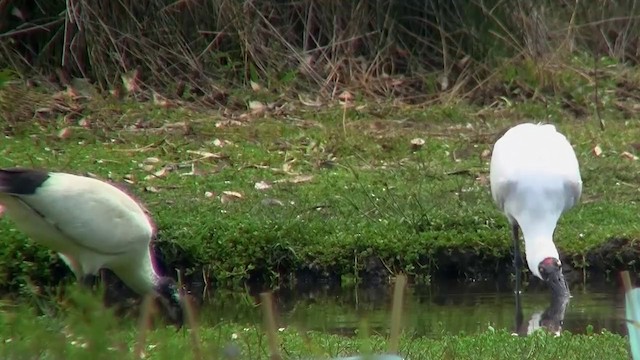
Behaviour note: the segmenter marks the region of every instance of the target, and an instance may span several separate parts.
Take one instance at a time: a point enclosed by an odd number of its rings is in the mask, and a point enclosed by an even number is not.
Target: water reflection
[[[404,315],[404,329],[410,334],[418,336],[439,337],[446,334],[472,333],[483,332],[490,326],[497,329],[504,329],[526,335],[534,329],[543,327],[555,333],[561,330],[567,330],[573,333],[584,333],[587,326],[592,325],[595,332],[605,329],[616,333],[627,334],[626,325],[623,320],[624,314],[624,296],[614,284],[592,284],[586,287],[573,286],[571,303],[551,298],[547,288],[535,289],[530,287],[519,297],[514,296],[513,288],[495,282],[460,283],[450,282],[433,284],[428,286],[410,286],[406,292]],[[351,336],[355,334],[362,319],[366,319],[372,331],[384,333],[389,330],[390,308],[393,290],[391,285],[360,287],[342,287],[316,284],[311,286],[278,289],[274,291],[274,300],[276,304],[279,326],[290,326]],[[249,324],[261,322],[258,293],[261,289],[247,293],[217,290],[204,303],[200,310],[201,323],[211,326],[224,320]],[[514,304],[516,308],[516,320],[514,325]]]
[[[549,306],[543,311],[539,310],[534,312],[527,323],[524,323],[524,318],[521,303],[522,299],[520,294],[516,294],[516,333],[520,336],[524,336],[529,335],[540,328],[544,329],[557,336],[559,336],[562,331],[566,309],[570,299],[566,296],[560,296],[552,295]]]

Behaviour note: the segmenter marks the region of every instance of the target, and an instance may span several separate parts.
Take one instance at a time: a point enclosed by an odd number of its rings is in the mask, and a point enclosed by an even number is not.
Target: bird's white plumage
[[[64,173],[51,172],[49,177],[37,190],[33,195],[0,193],[0,202],[4,207],[7,214],[15,223],[17,227],[33,239],[59,253],[61,257],[71,268],[78,277],[96,273],[101,267],[109,268],[131,288],[140,293],[147,293],[158,279],[153,267],[149,252],[149,245],[153,232],[153,227],[141,206],[129,196],[114,186],[96,179]]]
[[[494,145],[490,167],[490,180],[492,196],[497,205],[505,214],[512,225],[515,221],[520,227],[525,241],[525,252],[528,265],[533,274],[539,277],[538,264],[547,257],[559,258],[557,249],[553,241],[553,236],[558,220],[562,213],[575,206],[581,196],[582,184],[578,162],[573,148],[564,135],[556,131],[555,126],[548,124],[536,124],[526,123],[515,126],[507,131]]]

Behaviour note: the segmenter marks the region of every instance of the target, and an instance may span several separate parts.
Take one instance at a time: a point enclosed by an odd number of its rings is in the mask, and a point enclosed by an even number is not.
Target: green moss
[[[446,268],[461,276],[491,277],[497,268],[510,265],[510,247],[506,221],[492,203],[487,182],[488,160],[485,156],[500,130],[542,110],[534,103],[515,104],[489,118],[472,107],[433,106],[398,109],[375,105],[349,110],[343,122],[341,107],[309,111],[301,110],[285,118],[260,117],[240,125],[226,124],[220,114],[182,109],[160,110],[148,104],[93,104],[92,129],[73,127],[68,138],[54,136],[63,125],[61,120],[47,122],[45,127],[25,124],[12,136],[5,138],[0,154],[0,166],[32,166],[79,173],[89,172],[121,182],[126,175],[135,182],[126,186],[150,208],[159,229],[159,247],[170,269],[182,266],[188,273],[208,269],[211,279],[224,283],[250,278],[271,280],[303,270],[332,275],[363,274],[369,260],[379,258],[391,271],[403,270],[424,280]],[[640,128],[636,122],[608,119],[606,132],[600,131],[597,122],[568,119],[561,108],[549,108],[547,120],[556,124],[574,143],[580,161],[584,183],[583,204],[562,217],[555,238],[562,254],[576,266],[589,268],[588,254],[615,237],[638,239],[637,213],[638,162],[620,156],[640,135]],[[3,246],[0,255],[0,288],[16,290],[30,279],[37,283],[56,283],[67,271],[57,258],[15,230],[7,218],[0,221]],[[224,190],[240,192],[243,199],[221,203]],[[141,167],[149,156],[160,159],[151,172]],[[149,175],[167,165],[177,169],[155,179]],[[417,136],[426,140],[420,149],[412,148],[410,141]],[[615,256],[617,262],[605,263],[605,270],[614,270],[625,257]],[[265,190],[255,189],[255,183],[265,181],[273,186]],[[466,260],[450,260],[448,253],[465,254]],[[592,155],[594,145],[602,146],[603,156]],[[188,131],[169,126],[187,121]],[[130,125],[142,122],[148,129],[132,129]],[[216,139],[231,142],[222,147],[217,146]]]

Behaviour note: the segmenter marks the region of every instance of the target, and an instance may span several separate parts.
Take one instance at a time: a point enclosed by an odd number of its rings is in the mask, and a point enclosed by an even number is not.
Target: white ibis
[[[82,284],[93,278],[101,268],[107,268],[114,272],[126,285],[139,294],[143,295],[154,291],[167,309],[172,320],[182,326],[182,298],[173,278],[159,276],[154,268],[150,245],[154,232],[153,225],[141,206],[128,195],[113,185],[93,178],[58,172],[50,172],[32,169],[0,169],[0,204],[9,218],[13,220],[16,227],[37,242],[58,253]]]
[[[562,214],[577,204],[582,193],[582,182],[577,159],[574,150],[564,135],[556,131],[555,125],[524,123],[511,128],[495,143],[490,164],[490,180],[492,196],[499,209],[504,212],[510,225],[514,249],[514,263],[516,270],[516,291],[520,291],[520,268],[522,264],[519,248],[519,228],[524,238],[527,264],[533,275],[549,283],[554,296],[569,296],[569,291],[564,278],[558,252],[553,240],[553,236],[558,220]]]

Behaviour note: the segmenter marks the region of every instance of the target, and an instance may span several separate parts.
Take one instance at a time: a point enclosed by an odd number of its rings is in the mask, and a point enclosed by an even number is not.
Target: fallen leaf
[[[225,147],[223,146],[227,145],[232,143],[230,141],[218,139],[216,138],[217,139],[213,140],[213,145],[219,147]]]
[[[638,157],[634,155],[627,151],[625,151],[621,153],[621,156],[627,159],[632,160],[638,160]]]
[[[224,157],[219,153],[213,153],[205,151],[199,150],[187,150],[187,153],[198,155],[202,157],[203,159],[210,158],[219,158],[217,159]]]
[[[188,122],[177,122],[173,123],[170,123],[166,124],[159,128],[161,130],[181,130],[188,131],[189,127],[187,123]]]
[[[42,108],[37,108],[35,111],[34,110],[35,114],[43,114],[52,113],[53,111],[53,109],[49,107],[40,107]]]
[[[260,182],[256,182],[254,186],[256,190],[265,190],[271,188],[271,185],[263,181],[258,181]]]
[[[478,174],[475,180],[479,183],[479,184],[484,186],[489,184],[489,178],[487,175],[483,174]]]
[[[255,114],[264,112],[266,109],[267,108],[265,104],[259,101],[249,101],[248,106],[248,107],[251,111],[251,112]]]
[[[312,175],[299,175],[291,178],[281,179],[274,181],[277,183],[281,183],[286,182],[295,184],[304,182],[308,182],[312,180],[313,180],[314,176]]]
[[[596,145],[592,150],[593,154],[597,157],[599,157],[601,156],[603,152],[600,146],[598,145]]]
[[[286,173],[291,173],[292,171],[292,163],[296,160],[292,160],[294,161],[287,162],[282,165],[282,170]]]
[[[223,191],[223,194],[231,196],[238,198],[243,198],[242,194],[238,192],[234,191]]]
[[[154,173],[154,176],[158,177],[162,177],[167,175],[169,171],[170,170],[166,167],[163,167],[163,168],[159,170]]]
[[[350,92],[345,90],[338,96],[339,100],[343,101],[344,102],[350,102],[354,100],[354,96]]]
[[[250,81],[250,84],[253,91],[260,91],[262,88],[259,84],[253,81]]]
[[[147,186],[146,188],[145,186],[145,191],[153,193],[158,193],[159,191],[158,189],[152,186]]]
[[[154,91],[153,94],[153,100],[154,104],[163,108],[168,108],[173,107],[174,104],[167,99],[161,95]]]
[[[155,164],[160,162],[160,159],[156,157],[148,157],[142,162],[145,164]]]
[[[80,93],[75,88],[70,85],[68,85],[66,89],[66,93],[68,97],[72,98],[72,99],[80,97]]]
[[[284,206],[284,204],[281,200],[273,198],[266,198],[261,201],[261,204],[267,206]]]
[[[415,138],[410,141],[410,142],[413,149],[416,150],[420,148],[425,144],[425,140],[421,138]]]
[[[78,125],[85,128],[90,128],[90,124],[89,120],[85,117],[86,118],[83,118],[78,121]]]
[[[70,80],[70,84],[73,88],[78,94],[77,96],[71,97],[75,100],[82,98],[91,99],[97,95],[97,91],[95,88],[87,78],[73,78]]]
[[[214,196],[216,194],[212,193],[214,192],[206,191],[204,195],[205,197],[210,198]]]
[[[224,121],[219,121],[215,123],[215,127],[218,128],[226,127],[231,126],[242,126],[243,124],[242,122],[235,120],[222,120]]]
[[[58,132],[57,137],[61,139],[66,139],[70,137],[72,132],[70,128],[66,127],[65,127]]]
[[[234,191],[223,191],[221,196],[220,197],[222,203],[227,203],[233,201],[239,200],[243,198],[242,194],[238,192]]]
[[[300,94],[298,96],[299,100],[303,105],[311,107],[318,107],[322,106],[322,103],[317,96],[315,100],[302,96],[304,95]]]
[[[313,180],[314,176],[312,175],[298,175],[288,180],[288,182],[293,183],[297,183],[308,182],[312,180]]]
[[[152,179],[155,178],[165,177],[170,172],[170,168],[169,168],[165,166],[161,169],[155,172],[151,175],[146,176],[145,179],[146,180]]]
[[[486,149],[484,150],[483,150],[481,154],[481,158],[486,159],[488,159],[491,155],[491,150],[487,149]]]
[[[154,165],[150,164],[144,164],[141,166],[144,171],[150,172],[154,169]]]

